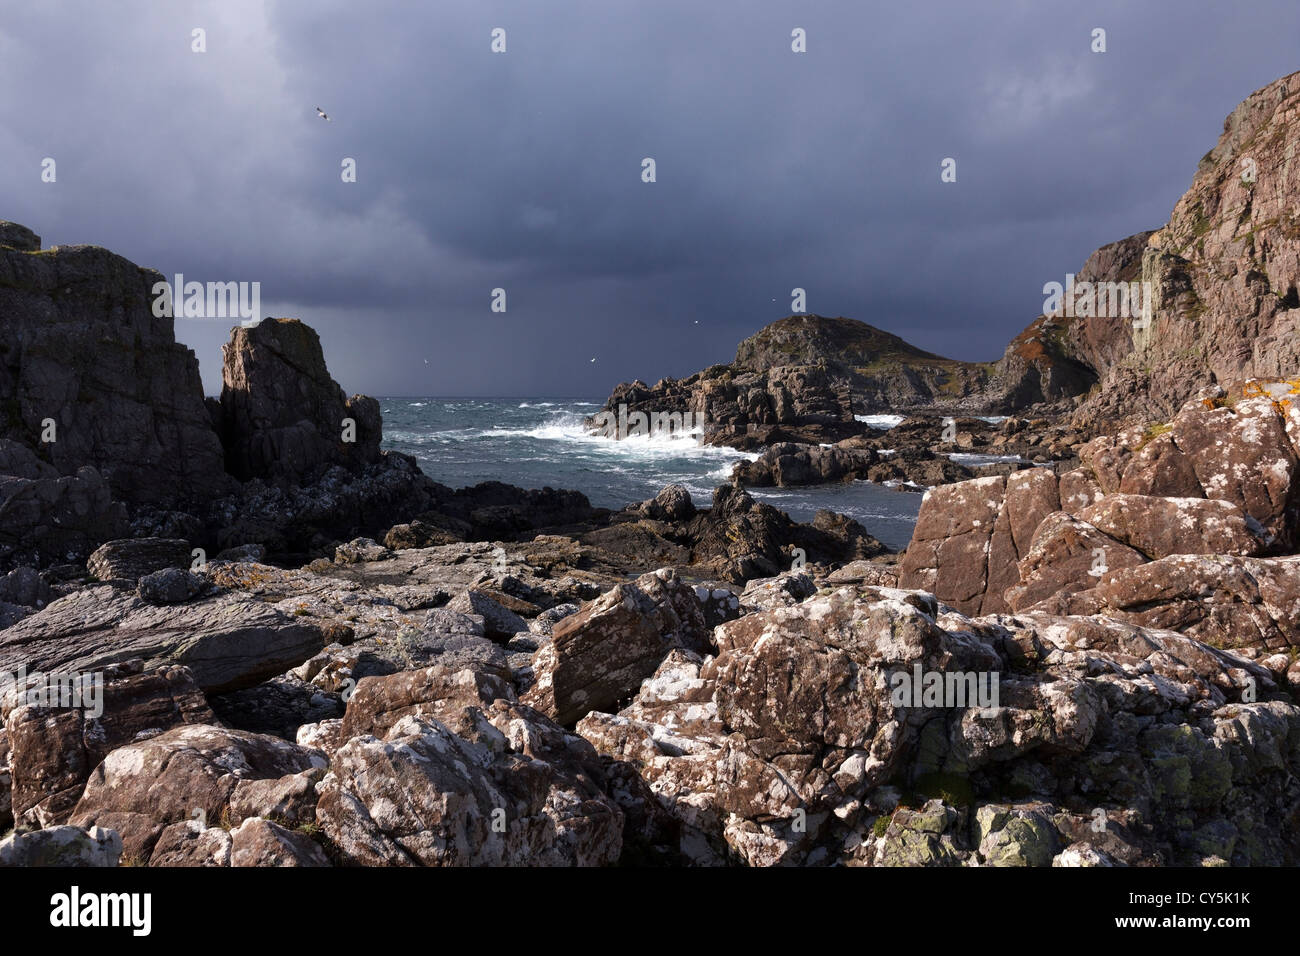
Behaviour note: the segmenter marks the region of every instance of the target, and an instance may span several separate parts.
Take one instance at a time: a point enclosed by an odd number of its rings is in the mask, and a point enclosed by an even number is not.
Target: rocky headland
[[[1079,274],[1154,283],[1143,322],[1037,319],[996,364],[953,363],[851,320],[790,316],[741,344],[736,361],[679,381],[619,386],[606,408],[703,413],[707,440],[762,452],[699,509],[680,485],[618,511],[593,508],[579,492],[488,484],[452,491],[382,445],[376,401],[346,394],[328,375],[316,333],[297,320],[271,319],[234,331],[224,351],[221,398],[203,399],[196,358],[148,308],[154,274],[93,246],[45,250],[29,229],[0,223],[0,562],[0,832],[0,865],[299,866],[562,865],[1149,866],[1295,865],[1300,859],[1300,368],[1294,335],[1300,234],[1292,230],[1299,75],[1256,92],[1230,118],[1167,227],[1099,250]],[[804,525],[750,496],[742,486],[856,479],[929,484],[910,547],[892,556],[858,523],[827,511]],[[979,475],[947,456],[955,449],[1012,458]],[[887,433],[854,416],[907,414]],[[1258,179],[1238,184],[1242,156],[1257,159]]]

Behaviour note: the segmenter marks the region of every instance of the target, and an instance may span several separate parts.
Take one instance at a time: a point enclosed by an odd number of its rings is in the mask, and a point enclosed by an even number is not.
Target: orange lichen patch
[[[1300,377],[1290,379],[1251,379],[1244,383],[1241,390],[1243,399],[1258,397],[1271,399],[1274,410],[1284,416],[1293,403],[1293,399],[1287,396],[1300,396]]]

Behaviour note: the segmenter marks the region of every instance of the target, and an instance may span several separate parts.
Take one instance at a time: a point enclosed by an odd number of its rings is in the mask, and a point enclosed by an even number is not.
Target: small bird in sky
[[[330,117],[322,110],[318,107],[315,107],[317,114],[323,119],[330,122]]]
[[[428,365],[429,363],[429,361],[426,357],[424,360],[424,364]]]
[[[590,359],[591,364],[596,362],[596,358],[594,357]]]
[[[694,319],[694,324],[699,324],[699,320],[697,318],[695,321]]]

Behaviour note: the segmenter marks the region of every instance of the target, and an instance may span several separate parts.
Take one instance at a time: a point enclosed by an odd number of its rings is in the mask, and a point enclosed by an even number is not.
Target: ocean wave
[[[892,429],[905,420],[905,416],[888,414],[875,414],[871,415],[854,415],[854,420],[864,423],[873,428],[885,430]]]

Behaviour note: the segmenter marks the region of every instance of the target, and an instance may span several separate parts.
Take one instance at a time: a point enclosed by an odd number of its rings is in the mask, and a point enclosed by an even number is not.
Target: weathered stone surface
[[[1143,328],[1116,328],[1111,355],[1092,365],[1101,376],[1100,386],[1075,413],[1076,424],[1093,431],[1109,431],[1120,423],[1168,418],[1206,382],[1232,383],[1253,377],[1293,377],[1300,366],[1300,312],[1294,290],[1300,282],[1300,242],[1294,205],[1297,171],[1291,156],[1300,74],[1278,79],[1250,95],[1226,118],[1220,139],[1200,161],[1192,184],[1176,205],[1166,226],[1145,238],[1138,267],[1126,277],[1148,283],[1152,291],[1149,313],[1143,316]],[[1255,177],[1242,177],[1245,158],[1254,162]],[[1096,319],[1076,319],[1074,325],[1083,329],[1097,325]]]
[[[242,779],[237,782],[229,800],[231,822],[236,823],[255,817],[265,818],[286,826],[297,826],[314,822],[317,797],[316,786],[324,776],[323,768],[314,767],[305,771],[274,779]]]
[[[404,715],[381,736],[355,736],[334,753],[317,810],[318,822],[349,863],[365,865],[607,865],[619,859],[624,818],[616,803],[603,792],[602,764],[590,746],[530,709],[500,699],[485,708],[469,708],[457,734],[437,719]]]
[[[513,693],[507,681],[500,676],[475,669],[450,669],[441,665],[360,680],[336,734],[344,740],[368,734],[380,737],[402,717],[413,716],[436,721],[457,732],[472,725],[476,715],[489,707],[496,699],[513,699]]]
[[[467,615],[476,615],[482,618],[484,633],[487,637],[499,641],[508,640],[516,634],[530,630],[527,621],[479,589],[470,589],[456,596],[447,606],[446,610]]]
[[[1092,611],[1147,627],[1171,629],[1216,646],[1283,650],[1300,645],[1300,558],[1248,558],[1219,555],[1175,555],[1105,577],[1085,599],[1093,598]]]
[[[669,651],[677,647],[703,651],[709,647],[709,629],[693,590],[670,569],[663,569],[614,588],[553,628],[552,640],[539,649],[534,659],[535,683],[523,700],[562,724],[572,724],[591,710],[606,709],[635,693],[642,680],[651,675]]]
[[[180,604],[195,598],[209,589],[208,580],[202,576],[179,568],[167,568],[141,577],[136,592],[142,600],[149,604],[160,605]]]
[[[999,495],[996,477],[927,492],[900,574],[902,586],[926,588],[951,605],[968,613],[1001,613],[1055,599],[1053,606],[1090,614],[1096,605],[1071,601],[1071,594],[1091,590],[1106,567],[1112,569],[1178,554],[1258,555],[1291,548],[1300,517],[1300,467],[1286,431],[1286,408],[1264,397],[1239,401],[1233,408],[1216,407],[1215,401],[1188,403],[1170,425],[1153,430],[1136,426],[1090,441],[1080,452],[1082,467],[1057,479],[1043,469],[1008,475]]]
[[[24,685],[15,685],[0,696],[0,717],[10,751],[8,761],[12,778],[12,813],[19,822],[38,827],[64,822],[73,809],[93,768],[117,747],[158,734],[178,724],[211,722],[214,716],[186,668],[166,667],[144,674],[140,661],[109,667],[102,677],[101,690],[85,689],[80,708],[56,706],[62,701],[28,695],[45,686],[43,680],[32,678]]]
[[[162,829],[148,857],[149,865],[155,867],[226,867],[231,865],[232,838],[228,831],[219,826],[203,826],[200,821],[192,820],[172,824]]]
[[[292,671],[247,688],[209,696],[211,706],[222,724],[253,733],[272,735],[291,741],[295,739],[300,725],[341,717],[344,709],[342,695],[351,685],[341,683],[337,691],[304,681]]]
[[[95,827],[87,829],[71,826],[60,826],[39,830],[11,834],[0,841],[0,867],[116,867],[123,850],[122,838],[114,830]]]
[[[230,865],[236,867],[327,867],[331,865],[323,850],[308,835],[293,831],[268,820],[252,817],[230,832],[231,842]]]
[[[24,252],[38,252],[41,248],[41,238],[28,228],[19,224],[7,221],[0,221],[0,246],[7,246],[17,251]]]
[[[1059,846],[1059,836],[1051,820],[1050,813],[1040,806],[1007,806],[987,804],[978,808],[975,815],[976,837],[979,854],[985,865],[998,867],[1015,866],[1051,866]]]
[[[901,808],[892,813],[877,850],[875,865],[890,867],[955,866],[962,864],[962,857],[955,847],[956,811],[938,799],[931,799],[918,809]]]
[[[126,853],[147,860],[162,831],[169,825],[194,820],[204,825],[215,825],[228,811],[231,797],[240,780],[277,778],[324,766],[324,759],[317,753],[279,739],[200,724],[184,724],[161,735],[115,749],[94,770],[72,816],[73,825],[86,826],[112,821],[121,834]]]
[[[1007,477],[995,476],[967,481],[932,489],[925,494],[914,533],[900,568],[900,586],[905,587],[929,590],[957,609],[974,613],[982,607],[988,587],[988,554],[996,520],[1005,498]]]
[[[0,568],[25,564],[44,566],[55,562],[83,560],[103,539],[121,536],[129,530],[125,505],[113,500],[111,489],[94,467],[84,466],[71,475],[60,476],[56,469],[36,458],[28,448],[16,442],[0,439],[0,551]]]
[[[687,837],[706,863],[732,851],[753,865],[807,861],[829,820],[892,776],[923,720],[893,705],[885,673],[919,664],[929,669],[941,658],[985,671],[1002,666],[990,649],[952,639],[932,621],[936,608],[929,598],[907,592],[871,591],[872,598],[860,599],[855,588],[843,588],[797,605],[749,615],[716,628],[719,656],[705,664],[671,655],[652,680],[643,684],[637,702],[618,716],[591,714],[580,723],[580,730],[606,755],[633,763],[663,800],[672,802]],[[674,795],[691,794],[687,803]]]
[[[543,611],[529,623],[529,631],[542,638],[551,638],[554,626],[564,619],[580,611],[579,605],[571,603],[563,603]]]
[[[148,667],[179,663],[189,668],[196,683],[205,691],[218,692],[249,686],[301,663],[326,645],[325,631],[308,617],[296,617],[242,594],[223,594],[182,605],[161,607],[149,605],[132,594],[108,584],[79,590],[0,633],[0,670],[16,671],[23,664],[30,670],[86,672],[135,658],[142,658]]]
[[[1172,438],[1189,460],[1206,497],[1228,500],[1262,525],[1266,534],[1281,548],[1289,549],[1300,544],[1298,533],[1300,514],[1300,463],[1286,433],[1285,423],[1269,398],[1240,400],[1233,408],[1205,408],[1191,402],[1172,420]]]
[[[666,486],[654,498],[641,504],[641,511],[650,519],[673,522],[687,521],[695,516],[696,510],[689,491],[681,484],[674,483]]]
[[[1019,610],[1051,597],[1060,597],[1089,588],[1097,581],[1113,571],[1144,563],[1146,559],[1142,554],[1107,535],[1091,524],[1062,512],[1055,512],[1038,526],[1029,550],[1019,565],[1019,584],[1006,590],[1005,599],[1012,609]]]
[[[191,563],[191,546],[186,540],[161,538],[116,539],[101,545],[91,556],[87,563],[87,569],[92,577],[100,581],[122,580],[135,585],[138,579],[160,570],[173,568],[188,569]]]
[[[1235,504],[1219,499],[1160,497],[1141,495],[1113,494],[1079,511],[1078,518],[1151,559],[1177,554],[1213,554],[1254,555],[1264,550],[1264,543],[1256,532],[1262,530],[1257,522],[1247,518]]]

